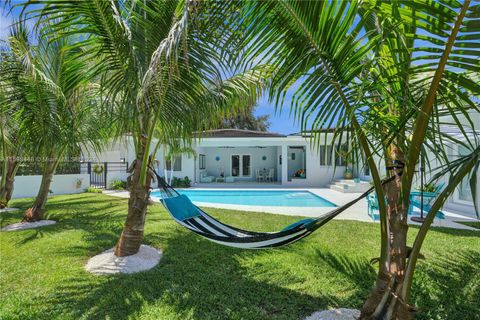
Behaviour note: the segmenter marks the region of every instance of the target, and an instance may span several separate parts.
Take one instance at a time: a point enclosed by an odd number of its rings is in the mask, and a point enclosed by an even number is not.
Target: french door
[[[250,177],[251,175],[251,155],[231,155],[231,175],[234,177]]]

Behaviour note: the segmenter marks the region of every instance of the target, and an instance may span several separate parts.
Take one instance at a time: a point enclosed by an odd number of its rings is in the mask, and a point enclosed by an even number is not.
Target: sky
[[[264,115],[268,114],[270,124],[269,131],[277,133],[286,134],[294,133],[300,131],[300,126],[294,122],[292,118],[289,115],[289,109],[288,105],[291,100],[292,94],[288,93],[285,99],[285,106],[283,107],[281,112],[276,112],[273,104],[268,102],[267,97],[262,97],[258,102],[255,112],[256,116]],[[4,10],[3,1],[0,0],[0,39],[4,41],[7,37],[9,32],[9,27],[14,19],[18,17],[19,11],[17,8],[11,15],[7,15],[8,11]]]
[[[286,134],[295,133],[300,131],[300,125],[294,121],[293,117],[290,117],[289,101],[291,101],[291,94],[287,94],[285,101],[284,107],[282,108],[281,112],[275,111],[274,104],[269,103],[266,97],[261,98],[258,103],[257,108],[254,114],[258,116],[267,114],[270,115],[269,121],[270,123],[269,131],[277,133]]]

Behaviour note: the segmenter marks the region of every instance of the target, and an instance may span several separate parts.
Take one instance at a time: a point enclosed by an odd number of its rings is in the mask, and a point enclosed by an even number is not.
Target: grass
[[[480,222],[470,221],[456,221],[456,223],[462,224],[468,226],[478,229],[480,229]]]
[[[160,205],[152,205],[147,216],[145,243],[163,250],[164,254],[160,264],[150,271],[133,275],[111,276],[95,276],[84,271],[84,265],[90,257],[114,246],[122,227],[126,212],[126,200],[99,194],[86,194],[51,197],[48,206],[50,219],[58,220],[57,224],[39,229],[16,232],[0,233],[0,319],[301,319],[315,311],[335,307],[359,308],[369,292],[375,277],[375,266],[369,265],[369,260],[378,255],[379,224],[345,221],[332,221],[310,237],[285,248],[256,251],[248,251],[222,247],[201,238],[183,229],[172,221]],[[418,319],[480,319],[480,240],[478,232],[438,228],[430,231],[423,250],[426,260],[420,262],[416,275],[412,302],[419,308]],[[208,209],[210,213],[228,223],[255,230],[274,231],[294,221],[297,217]],[[19,222],[21,211],[2,214],[2,225]],[[26,209],[32,199],[21,199],[12,202],[12,206]],[[409,237],[410,243],[418,229],[412,228]]]

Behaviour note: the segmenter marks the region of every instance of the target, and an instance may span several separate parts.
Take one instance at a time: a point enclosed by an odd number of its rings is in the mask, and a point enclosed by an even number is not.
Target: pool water
[[[181,194],[187,195],[191,201],[196,202],[231,204],[256,206],[305,207],[336,207],[335,204],[327,200],[308,191],[300,190],[285,191],[243,190],[176,190]],[[157,191],[150,194],[154,197],[160,197],[160,193]]]

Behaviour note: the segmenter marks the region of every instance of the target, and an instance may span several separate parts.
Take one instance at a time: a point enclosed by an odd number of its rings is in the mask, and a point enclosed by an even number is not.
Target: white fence
[[[69,174],[67,175],[54,175],[50,188],[52,195],[69,194],[80,193],[85,191],[90,185],[90,174]],[[40,186],[42,175],[34,175],[32,176],[15,176],[14,189],[12,197],[14,198],[33,197],[37,195]]]

